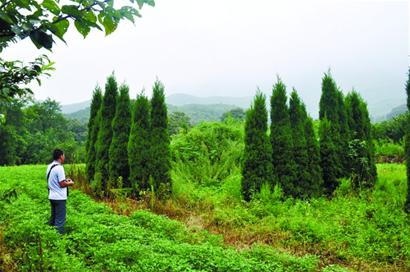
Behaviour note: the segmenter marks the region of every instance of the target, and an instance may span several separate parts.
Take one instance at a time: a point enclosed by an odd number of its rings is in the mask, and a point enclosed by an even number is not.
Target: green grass
[[[172,174],[174,197],[174,205],[187,211],[195,216],[204,228],[223,234],[226,242],[242,247],[259,241],[296,254],[310,253],[318,256],[322,265],[338,264],[361,271],[365,270],[370,271],[406,271],[410,270],[410,221],[403,209],[407,190],[405,166],[401,164],[378,164],[379,178],[374,190],[365,190],[353,194],[349,180],[342,180],[332,200],[323,197],[307,201],[286,199],[279,188],[272,189],[265,186],[255,200],[249,203],[243,201],[240,193],[241,181],[242,128],[236,124],[217,123],[213,124],[208,123],[195,127],[187,134],[176,135],[171,145],[174,158]]]
[[[18,167],[0,167],[0,195],[4,197],[0,203],[0,224],[3,231],[3,241],[9,250],[12,258],[21,271],[187,271],[315,271],[318,267],[318,258],[314,256],[294,257],[264,245],[256,245],[248,249],[238,250],[224,245],[221,236],[213,235],[201,230],[189,231],[183,224],[147,211],[138,211],[128,217],[114,214],[106,205],[97,203],[76,189],[71,191],[68,203],[67,235],[60,237],[55,230],[46,225],[49,213],[49,205],[44,177],[45,166],[22,166]],[[18,198],[4,196],[11,189],[16,189]]]

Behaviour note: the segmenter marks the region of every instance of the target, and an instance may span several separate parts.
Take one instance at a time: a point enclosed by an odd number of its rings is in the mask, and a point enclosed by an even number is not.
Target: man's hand
[[[74,184],[74,183],[71,179],[67,179],[67,186],[73,186]]]

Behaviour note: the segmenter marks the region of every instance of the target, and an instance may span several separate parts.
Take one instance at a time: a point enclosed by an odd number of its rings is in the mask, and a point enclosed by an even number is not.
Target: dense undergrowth
[[[243,146],[241,145],[242,129],[240,125],[233,123],[218,123],[198,125],[188,133],[178,135],[173,139],[172,148],[174,156],[173,177],[174,203],[194,212],[199,222],[208,229],[224,234],[225,240],[239,246],[247,245],[262,241],[295,253],[311,253],[320,255],[323,262],[328,263],[336,262],[360,270],[410,270],[410,226],[408,217],[403,210],[406,194],[406,183],[405,166],[398,164],[378,164],[379,178],[374,190],[364,190],[354,194],[349,180],[342,180],[332,200],[322,197],[308,201],[285,199],[280,189],[264,187],[256,200],[249,203],[243,201],[240,193],[241,183],[240,163]]]
[[[68,203],[68,221],[66,227],[68,234],[62,237],[46,224],[49,213],[49,206],[44,178],[45,166],[0,167],[0,193],[3,197],[0,209],[0,218],[3,231],[3,242],[10,250],[11,258],[4,257],[2,261],[13,260],[20,271],[314,271],[318,266],[318,258],[314,256],[294,257],[280,252],[268,246],[260,245],[240,251],[223,245],[222,237],[197,229],[188,230],[183,224],[147,211],[137,211],[128,217],[114,214],[106,205],[97,203],[78,190],[72,191]],[[12,195],[5,193],[15,189],[17,193],[16,198]]]
[[[127,199],[119,193],[114,200],[100,200],[112,207],[96,202],[78,190],[72,191],[68,203],[67,236],[59,237],[54,230],[46,225],[49,211],[44,175],[45,166],[29,166],[0,168],[0,215],[2,244],[7,250],[3,258],[3,266],[16,267],[23,271],[51,270],[60,271],[279,271],[342,271],[346,270],[367,271],[408,271],[410,267],[410,222],[403,210],[406,191],[405,166],[400,164],[378,164],[378,180],[374,189],[354,193],[349,180],[342,180],[332,199],[316,198],[307,201],[286,199],[279,188],[264,187],[252,202],[243,202],[241,194],[241,167],[243,144],[243,124],[233,122],[201,124],[184,133],[174,136],[171,142],[173,194],[171,198],[162,202],[149,195],[139,201]],[[80,181],[84,175],[84,166],[66,167],[73,180]],[[92,194],[86,183],[79,182],[81,191]],[[179,222],[151,213],[146,209],[179,220]],[[12,192],[16,189],[17,197]]]

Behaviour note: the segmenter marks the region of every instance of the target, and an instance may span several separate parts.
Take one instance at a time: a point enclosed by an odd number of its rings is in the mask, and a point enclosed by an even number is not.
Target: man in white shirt
[[[73,185],[75,183],[70,179],[66,179],[64,169],[62,165],[64,163],[65,157],[63,151],[59,149],[55,149],[53,152],[53,162],[48,165],[46,175],[47,180],[48,184],[49,194],[48,198],[49,198],[51,206],[51,214],[49,222],[49,225],[55,226],[60,234],[64,234],[64,227],[66,220],[66,202],[68,194],[68,187]]]

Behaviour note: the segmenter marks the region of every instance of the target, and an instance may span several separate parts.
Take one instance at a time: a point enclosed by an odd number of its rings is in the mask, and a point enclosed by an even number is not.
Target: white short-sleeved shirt
[[[58,165],[51,169],[51,170],[48,181],[49,195],[49,199],[54,200],[66,200],[67,198],[67,189],[65,186],[64,188],[60,187],[59,181],[60,182],[67,179],[66,178],[63,166],[58,162],[57,161],[53,161],[52,163],[48,165],[46,173],[46,177],[49,172],[51,167],[56,164]]]

